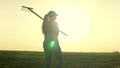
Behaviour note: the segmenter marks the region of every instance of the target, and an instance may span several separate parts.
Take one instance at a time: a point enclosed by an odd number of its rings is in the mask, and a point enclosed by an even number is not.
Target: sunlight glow
[[[90,30],[90,24],[89,17],[81,10],[79,10],[81,9],[74,6],[66,5],[63,6],[61,6],[55,9],[54,12],[55,10],[58,15],[57,20],[57,21],[60,29],[69,35],[67,36],[69,37],[66,37],[62,35],[60,35],[60,38],[64,40],[71,41],[79,39],[82,37],[84,37],[87,33],[88,35],[88,33]]]

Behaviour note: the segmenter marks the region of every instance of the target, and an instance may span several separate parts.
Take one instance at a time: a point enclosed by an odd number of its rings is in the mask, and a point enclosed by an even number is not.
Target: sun
[[[69,35],[67,36],[61,35],[61,34],[60,32],[59,38],[63,40],[71,41],[79,39],[83,37],[87,34],[89,33],[90,29],[90,25],[89,16],[85,14],[81,9],[80,11],[80,8],[73,6],[64,5],[64,6],[57,7],[57,8],[53,10],[58,14],[57,20],[56,20],[58,23],[59,29],[66,33],[67,34]]]

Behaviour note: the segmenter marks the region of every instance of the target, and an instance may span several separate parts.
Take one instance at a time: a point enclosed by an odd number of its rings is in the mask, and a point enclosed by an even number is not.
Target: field
[[[65,52],[64,54],[63,52],[63,57],[64,61],[63,62],[63,68],[120,68],[120,54],[118,53],[69,53]],[[45,60],[44,53],[42,52],[34,52],[30,51],[32,52],[24,51],[0,51],[0,68],[44,68]],[[55,57],[53,57],[51,68],[55,68],[55,65],[56,61]]]

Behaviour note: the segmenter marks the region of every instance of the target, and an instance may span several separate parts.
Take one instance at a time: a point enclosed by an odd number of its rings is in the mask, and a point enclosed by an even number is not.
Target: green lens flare
[[[55,41],[51,41],[50,46],[53,47],[54,47],[55,43]]]

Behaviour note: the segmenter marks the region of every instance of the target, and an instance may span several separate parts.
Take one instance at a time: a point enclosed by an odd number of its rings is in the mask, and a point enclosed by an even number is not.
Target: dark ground
[[[67,53],[67,52],[65,53],[64,51],[63,56],[64,59],[63,64],[63,68],[120,68],[120,54],[118,53]],[[43,52],[36,52],[20,51],[0,51],[0,68],[44,68],[45,59],[44,54]],[[55,68],[56,60],[54,56],[53,59],[52,63],[51,68]]]

